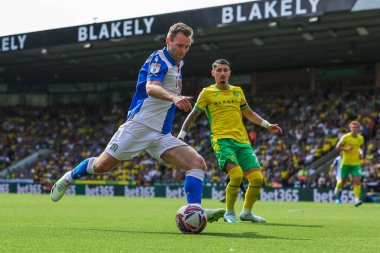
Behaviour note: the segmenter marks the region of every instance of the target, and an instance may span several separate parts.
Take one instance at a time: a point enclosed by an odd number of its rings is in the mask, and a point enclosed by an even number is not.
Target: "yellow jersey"
[[[359,152],[360,147],[364,144],[364,138],[362,135],[358,134],[354,137],[352,133],[348,133],[344,135],[343,135],[340,140],[340,145],[344,147],[347,147],[352,146],[352,149],[348,151],[343,151],[343,157],[342,164],[345,165],[357,165],[361,163],[360,159]]]
[[[247,132],[243,122],[241,110],[248,108],[248,105],[245,98],[244,93],[240,87],[231,85],[225,90],[218,88],[216,84],[203,88],[200,94],[194,108],[200,111],[205,111],[209,121],[211,130],[211,140],[213,142],[219,139],[228,138],[233,139],[239,142],[250,144]]]

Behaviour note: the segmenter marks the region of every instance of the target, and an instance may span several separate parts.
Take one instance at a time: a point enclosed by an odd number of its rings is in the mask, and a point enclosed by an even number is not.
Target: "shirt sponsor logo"
[[[231,99],[227,100],[221,100],[213,101],[213,104],[216,105],[224,104],[228,104],[241,103],[237,100]]]

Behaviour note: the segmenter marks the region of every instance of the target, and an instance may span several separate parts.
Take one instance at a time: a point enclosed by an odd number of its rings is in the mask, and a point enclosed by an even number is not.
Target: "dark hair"
[[[215,69],[217,65],[217,64],[221,64],[228,65],[229,69],[230,68],[230,64],[227,60],[223,59],[219,59],[215,60],[212,64],[212,69]]]
[[[193,29],[187,25],[183,23],[177,23],[173,25],[172,25],[169,30],[167,37],[169,37],[171,41],[173,41],[175,37],[178,33],[182,33],[183,34],[187,37],[192,37],[193,35]]]

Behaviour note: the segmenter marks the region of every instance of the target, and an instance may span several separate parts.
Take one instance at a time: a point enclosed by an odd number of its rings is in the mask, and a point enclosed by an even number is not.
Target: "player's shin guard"
[[[71,178],[74,180],[87,176],[91,174],[95,174],[94,169],[94,165],[96,158],[94,157],[90,158],[88,158],[84,160],[71,171]]]
[[[249,183],[248,188],[246,192],[244,204],[244,211],[251,213],[252,207],[254,203],[257,199],[259,195],[261,186],[262,186],[263,178],[262,172],[258,170],[256,170],[246,175],[246,177]]]
[[[204,170],[198,169],[192,169],[188,171],[187,172],[184,187],[187,198],[187,203],[190,204],[201,204],[202,197],[203,191],[203,186],[204,174],[205,174]]]
[[[239,189],[243,179],[243,174],[242,170],[240,166],[237,166],[229,170],[228,174],[229,174],[230,181],[227,186],[226,189],[226,204],[227,212],[232,211],[234,211],[234,206],[238,195]]]

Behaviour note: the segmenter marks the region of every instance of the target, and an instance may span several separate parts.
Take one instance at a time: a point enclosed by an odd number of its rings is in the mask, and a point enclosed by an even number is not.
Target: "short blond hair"
[[[360,123],[356,120],[354,120],[350,122],[349,125],[349,126],[353,125],[357,125],[355,126],[360,127]]]

